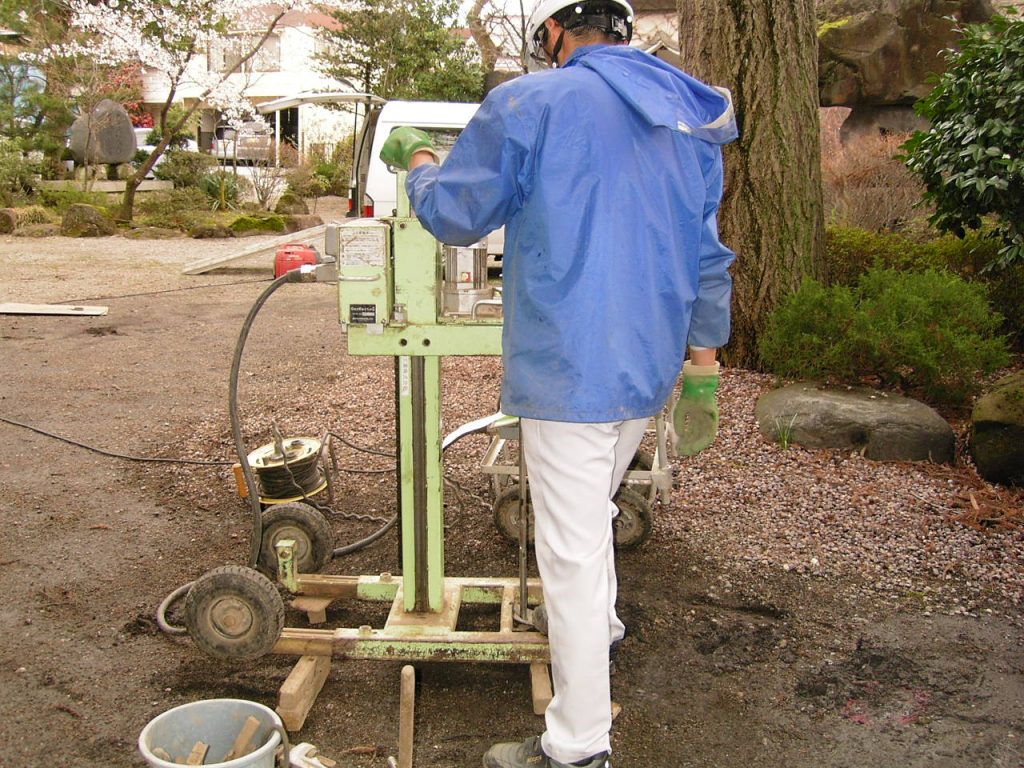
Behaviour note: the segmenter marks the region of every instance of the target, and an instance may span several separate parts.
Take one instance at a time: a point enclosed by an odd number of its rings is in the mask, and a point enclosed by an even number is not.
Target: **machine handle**
[[[372,282],[382,279],[381,273],[376,275],[368,276],[345,276],[339,275],[337,279],[340,282]]]

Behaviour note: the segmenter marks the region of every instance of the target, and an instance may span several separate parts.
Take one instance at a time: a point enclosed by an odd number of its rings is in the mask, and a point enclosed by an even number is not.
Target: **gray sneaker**
[[[540,737],[531,737],[520,743],[500,743],[491,747],[483,757],[483,768],[568,768],[572,767],[587,768],[611,768],[609,753],[603,752],[580,761],[572,763],[562,763],[546,755],[542,750]]]

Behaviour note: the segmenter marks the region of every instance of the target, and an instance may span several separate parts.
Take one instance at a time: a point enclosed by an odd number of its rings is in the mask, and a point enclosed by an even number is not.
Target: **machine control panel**
[[[344,325],[367,326],[372,332],[393,321],[393,301],[394,291],[391,249],[391,225],[385,221],[374,219],[354,219],[328,224],[326,233],[325,252],[337,259],[340,322]]]

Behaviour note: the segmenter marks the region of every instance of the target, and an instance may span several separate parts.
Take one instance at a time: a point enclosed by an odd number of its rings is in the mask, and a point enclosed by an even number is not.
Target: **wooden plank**
[[[260,727],[260,722],[255,716],[248,716],[233,743],[232,747],[221,762],[226,762],[233,759],[247,755],[255,750],[256,746],[253,742]]]
[[[185,762],[186,765],[203,765],[205,760],[209,745],[201,741],[197,741],[193,747]]]
[[[530,667],[531,686],[532,692],[533,710],[536,715],[543,715],[553,696],[553,690],[547,663],[532,663]]]
[[[248,257],[260,255],[268,252],[275,251],[282,245],[290,243],[307,243],[324,235],[327,224],[323,224],[274,238],[270,241],[265,240],[229,255],[219,255],[196,260],[186,264],[183,270],[183,274],[192,275],[204,273],[229,262]]]
[[[302,656],[279,690],[279,701],[276,710],[288,731],[296,731],[301,729],[310,710],[327,679],[331,665],[331,658],[322,656]]]
[[[401,671],[401,684],[399,734],[399,749],[398,764],[399,768],[412,768],[413,763],[415,690],[415,669],[410,665],[404,665]]]
[[[54,315],[69,316],[79,315],[86,316],[101,316],[107,314],[109,308],[102,306],[70,305],[52,304],[39,304],[7,302],[0,304],[0,314]]]
[[[306,613],[308,620],[311,625],[321,624],[326,622],[326,609],[334,602],[334,598],[330,597],[321,597],[301,596],[293,599],[291,602],[292,607]]]

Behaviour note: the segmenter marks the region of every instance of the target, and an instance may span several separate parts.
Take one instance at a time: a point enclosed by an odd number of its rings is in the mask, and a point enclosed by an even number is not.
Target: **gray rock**
[[[287,191],[282,194],[274,208],[275,213],[298,215],[309,215],[309,210],[308,205],[303,198],[289,191]]]
[[[17,226],[18,222],[16,211],[10,208],[2,208],[0,211],[0,234],[9,234],[14,232]]]
[[[1008,485],[1024,486],[1024,371],[1019,371],[997,381],[992,391],[980,398],[973,409],[970,448],[979,474],[987,480]]]
[[[796,443],[809,448],[827,448],[863,451],[867,459],[929,461],[951,464],[954,458],[955,437],[952,428],[933,408],[913,399],[869,389],[834,390],[822,388],[812,383],[801,383],[770,391],[759,397],[755,412],[760,431],[770,440]]]
[[[220,225],[198,225],[189,230],[189,236],[195,239],[223,239],[236,237],[236,233],[227,227]]]
[[[92,237],[113,235],[116,231],[116,226],[113,220],[99,209],[93,206],[84,204],[71,204],[63,216],[59,232],[66,237]]]
[[[945,71],[944,50],[954,46],[957,38],[951,18],[968,23],[986,22],[994,14],[991,0],[818,0],[817,13],[819,24],[819,89],[821,106],[852,106],[855,116],[862,107],[909,106],[932,90],[931,74]],[[867,114],[856,117],[863,123],[872,119]]]
[[[324,223],[321,217],[315,214],[292,214],[284,216],[285,224],[285,232],[288,233],[296,232],[322,225]]]
[[[130,162],[137,149],[136,139],[128,112],[119,104],[107,98],[98,103],[89,115],[84,115],[75,120],[72,126],[69,147],[77,163],[82,164],[118,164]]]

